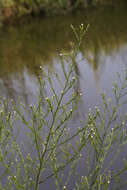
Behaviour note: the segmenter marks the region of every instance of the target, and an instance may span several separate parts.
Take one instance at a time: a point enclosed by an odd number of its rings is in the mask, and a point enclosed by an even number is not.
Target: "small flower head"
[[[16,180],[16,176],[12,176],[12,179],[15,180]]]
[[[76,77],[72,77],[72,80],[75,81],[76,79]]]
[[[16,115],[16,111],[14,110],[13,114],[14,112],[14,115]]]
[[[40,70],[42,70],[42,66],[40,66]]]
[[[125,121],[122,121],[122,126],[126,125],[125,124]]]
[[[45,101],[49,101],[49,97],[44,98],[47,100]]]
[[[95,108],[96,112],[100,112],[100,110],[96,105]]]
[[[32,105],[31,103],[29,107],[32,109],[33,106]]]
[[[11,176],[8,176],[8,180],[11,180]]]

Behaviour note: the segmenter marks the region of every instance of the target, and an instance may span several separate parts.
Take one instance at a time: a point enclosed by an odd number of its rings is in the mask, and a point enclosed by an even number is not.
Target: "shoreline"
[[[46,4],[42,3],[38,4],[34,3],[32,5],[30,4],[28,5],[24,3],[14,3],[14,0],[10,0],[9,2],[13,2],[12,3],[5,5],[3,4],[2,6],[0,3],[0,27],[4,25],[6,23],[12,23],[21,19],[28,16],[34,16],[32,17],[39,16],[44,16],[42,17],[53,16],[66,15],[70,13],[71,12],[79,10],[85,10],[88,8],[93,7],[97,8],[102,6],[106,6],[117,7],[124,5],[127,5],[126,1],[124,0],[113,0],[107,1],[109,0],[103,0],[103,2],[99,0],[85,0],[78,3],[80,1],[68,0],[67,2],[64,6],[64,4],[54,3],[50,4],[48,3]],[[43,0],[42,1],[43,3]],[[73,3],[74,2],[76,3]]]

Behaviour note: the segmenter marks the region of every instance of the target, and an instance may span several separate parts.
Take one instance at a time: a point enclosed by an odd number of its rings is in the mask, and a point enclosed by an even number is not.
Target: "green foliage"
[[[1,0],[0,3],[1,6],[4,7],[10,7],[14,6],[14,0]]]
[[[38,14],[41,12],[45,13],[47,15],[64,14],[68,12],[76,9],[82,7],[88,7],[89,5],[106,4],[111,4],[119,2],[119,0],[115,1],[117,0],[110,1],[106,0],[101,1],[95,0],[0,0],[0,6],[2,9],[0,10],[0,14],[2,14],[2,16],[0,19],[0,20],[4,20],[12,18],[19,18],[27,14]],[[124,1],[126,0],[121,0]]]
[[[19,100],[17,105],[13,100],[9,101],[1,99],[0,106],[1,107],[0,114],[0,190],[16,189],[17,190],[37,190],[41,189],[40,185],[51,178],[53,178],[56,185],[57,189],[62,190],[60,189],[66,190],[71,179],[74,174],[76,175],[74,189],[79,190],[102,190],[114,189],[113,183],[115,179],[116,189],[121,189],[122,185],[127,185],[126,182],[122,182],[121,174],[127,171],[127,161],[124,160],[123,168],[121,168],[117,171],[114,170],[110,171],[110,167],[114,162],[120,152],[127,143],[127,130],[126,132],[127,116],[125,113],[121,113],[122,106],[126,104],[127,84],[127,72],[125,72],[125,76],[123,80],[118,73],[120,83],[118,86],[115,82],[113,89],[116,101],[115,103],[108,99],[107,101],[105,94],[102,94],[102,105],[99,107],[95,106],[94,110],[90,109],[88,115],[79,122],[81,124],[74,130],[70,128],[69,123],[71,120],[80,100],[81,93],[75,89],[76,83],[78,79],[76,72],[76,58],[84,35],[86,31],[83,25],[80,25],[78,35],[78,30],[71,26],[77,39],[77,45],[73,45],[71,54],[60,54],[61,66],[65,80],[61,82],[60,77],[56,72],[51,78],[49,73],[40,66],[40,91],[38,105],[32,105],[28,108]],[[84,173],[81,177],[80,173],[76,174],[76,168],[82,160],[84,165]],[[56,80],[58,80],[62,92],[57,92],[53,83],[52,77]],[[46,97],[43,96],[47,82],[50,89],[51,95]],[[105,161],[110,158],[110,162],[105,167]],[[69,167],[69,172],[63,172]],[[69,93],[71,93],[71,97],[69,98]],[[45,79],[41,77],[43,75]]]

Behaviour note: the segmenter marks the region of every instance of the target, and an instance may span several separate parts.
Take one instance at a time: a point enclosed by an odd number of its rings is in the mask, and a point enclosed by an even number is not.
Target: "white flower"
[[[8,176],[8,180],[12,179],[11,178],[11,176]]]
[[[76,80],[76,77],[72,77],[72,80]]]
[[[45,98],[47,102],[49,99],[49,97],[48,97]]]

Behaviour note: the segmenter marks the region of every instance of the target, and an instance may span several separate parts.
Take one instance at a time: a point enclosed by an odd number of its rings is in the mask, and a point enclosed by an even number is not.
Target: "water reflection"
[[[84,64],[88,63],[89,66],[85,67],[84,73],[85,87],[87,86],[94,76],[93,80],[95,80],[94,85],[99,87],[102,80],[100,76],[105,75],[105,69],[106,65],[110,58],[112,58],[112,62],[110,64],[111,71],[112,73],[114,61],[117,64],[126,64],[126,51],[127,37],[126,33],[127,29],[127,24],[126,20],[127,16],[126,10],[124,7],[119,9],[104,8],[98,9],[91,9],[85,12],[80,13],[76,13],[72,15],[66,17],[52,18],[38,18],[34,19],[34,21],[28,18],[27,22],[23,24],[19,24],[16,26],[11,26],[8,28],[5,27],[0,33],[0,69],[0,76],[1,80],[0,84],[1,88],[0,95],[8,97],[15,99],[17,95],[22,96],[27,105],[29,101],[34,101],[32,97],[37,89],[37,79],[39,67],[41,65],[49,66],[52,71],[55,63],[58,59],[58,55],[62,49],[67,52],[70,51],[70,42],[74,40],[74,36],[70,28],[70,24],[76,26],[83,22],[85,25],[89,23],[90,27],[82,44],[81,51],[80,55],[85,58]],[[76,73],[80,70],[77,64]],[[88,79],[86,77],[87,73],[89,73]],[[101,86],[106,86],[105,82]],[[81,67],[84,67],[83,63]]]

